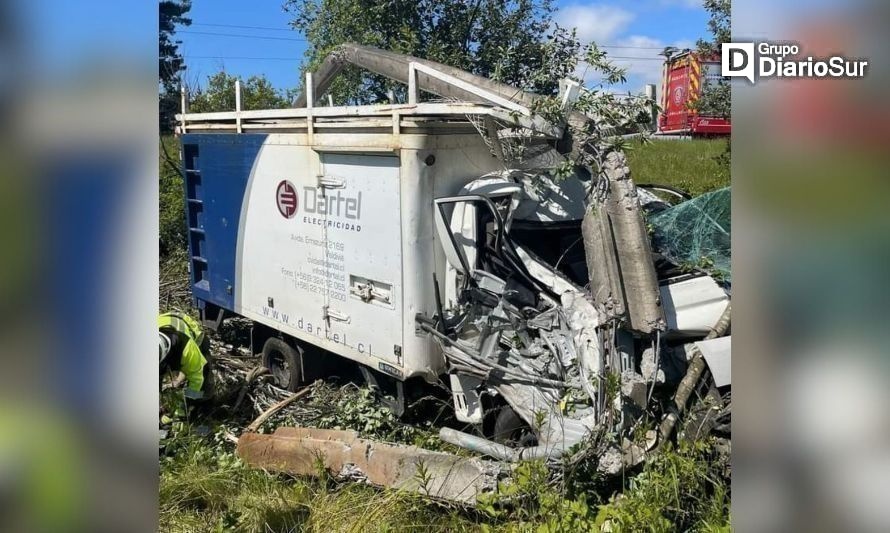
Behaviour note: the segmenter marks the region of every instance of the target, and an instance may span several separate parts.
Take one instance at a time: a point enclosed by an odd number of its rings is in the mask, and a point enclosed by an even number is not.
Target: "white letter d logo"
[[[724,43],[722,46],[722,59],[721,64],[722,76],[727,77],[746,77],[751,83],[755,82],[755,72],[754,43]]]

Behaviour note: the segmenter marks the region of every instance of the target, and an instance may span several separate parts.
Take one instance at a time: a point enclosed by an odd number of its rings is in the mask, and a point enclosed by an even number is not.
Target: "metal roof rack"
[[[345,129],[388,130],[394,133],[460,131],[482,123],[501,129],[522,128],[539,138],[558,139],[563,137],[564,125],[550,122],[532,112],[532,105],[540,96],[447,65],[368,47],[347,43],[339,47],[326,58],[315,73],[307,72],[304,92],[295,100],[296,107],[287,109],[245,110],[241,108],[240,82],[236,82],[236,107],[232,112],[188,113],[186,94],[182,93],[182,113],[176,115],[179,133],[212,132],[288,132],[309,133],[341,131]],[[407,104],[347,106],[316,106],[335,78],[348,64],[357,66],[407,85]],[[421,90],[447,100],[443,102],[420,102]],[[590,120],[582,115],[581,120]]]

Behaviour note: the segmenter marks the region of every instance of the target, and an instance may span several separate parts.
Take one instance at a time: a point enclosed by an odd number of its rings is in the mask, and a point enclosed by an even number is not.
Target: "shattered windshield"
[[[679,266],[704,270],[731,283],[731,188],[727,187],[692,199],[649,216],[649,222],[654,227],[653,242],[654,249]]]

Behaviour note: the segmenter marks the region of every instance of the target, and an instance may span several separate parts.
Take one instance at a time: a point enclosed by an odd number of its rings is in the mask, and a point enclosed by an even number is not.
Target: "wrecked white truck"
[[[178,115],[185,175],[192,292],[205,324],[216,326],[230,316],[253,320],[252,342],[281,386],[295,391],[318,358],[357,362],[369,383],[392,391],[394,409],[400,410],[412,390],[443,381],[450,386],[456,419],[474,431],[443,428],[441,439],[500,460],[561,456],[602,430],[623,437],[650,411],[653,394],[674,398],[675,408],[665,408],[660,436],[651,434],[651,445],[668,438],[703,372],[710,370],[712,387],[725,391],[729,380],[729,281],[694,258],[706,238],[728,262],[729,231],[727,190],[722,212],[712,216],[665,201],[665,188],[634,186],[622,153],[611,152],[596,171],[578,167],[572,175],[553,180],[553,170],[580,147],[573,145],[565,124],[550,123],[531,111],[537,96],[438,63],[355,45],[343,45],[306,79],[306,92],[292,109]],[[406,84],[406,103],[368,106],[317,106],[336,75],[351,64]],[[684,217],[705,221],[680,228],[691,233],[691,258],[677,246],[652,249],[652,238],[678,242],[676,222]],[[602,460],[603,470],[613,470],[650,447],[618,438],[614,461]],[[258,465],[276,454],[274,442],[252,440]],[[569,123],[594,119],[570,112]],[[287,449],[293,452],[297,433],[291,432]],[[430,93],[441,100],[422,101]]]

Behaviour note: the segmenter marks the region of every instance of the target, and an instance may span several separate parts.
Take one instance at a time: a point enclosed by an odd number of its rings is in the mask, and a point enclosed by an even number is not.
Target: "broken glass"
[[[649,221],[653,227],[653,248],[668,259],[682,268],[692,270],[703,270],[717,278],[731,282],[731,188],[727,187],[692,199],[649,216]]]

